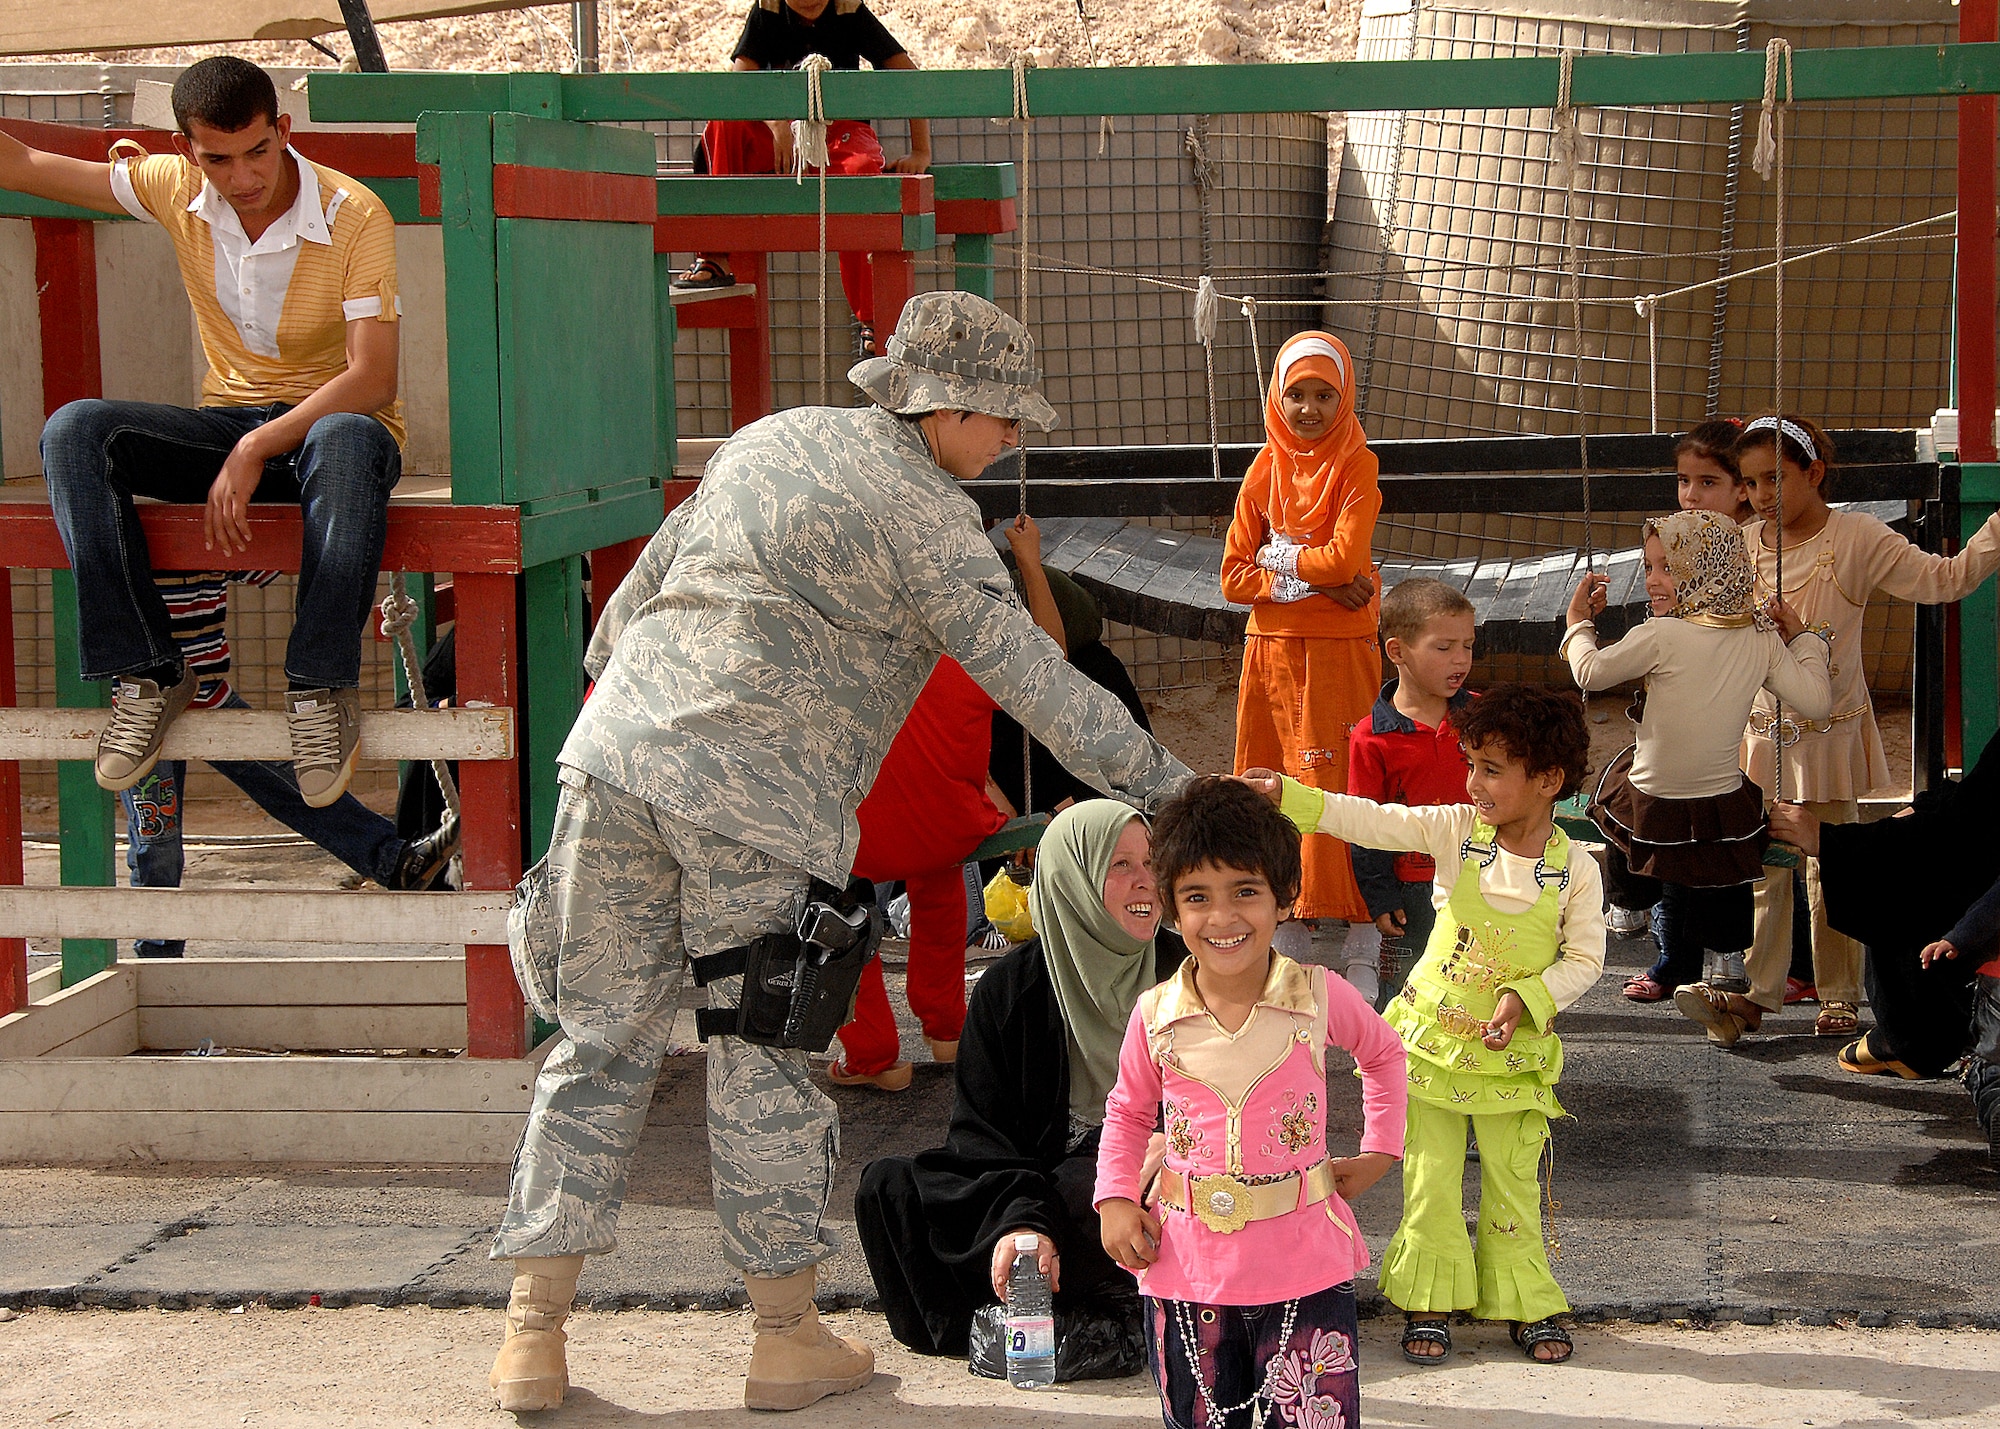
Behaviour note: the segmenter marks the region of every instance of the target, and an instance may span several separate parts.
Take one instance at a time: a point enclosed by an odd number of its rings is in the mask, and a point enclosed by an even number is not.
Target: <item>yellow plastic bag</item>
[[[1014,943],[1025,942],[1036,936],[1029,909],[1027,882],[1031,879],[1031,872],[1011,864],[999,871],[985,887],[983,897],[985,915],[994,927]]]

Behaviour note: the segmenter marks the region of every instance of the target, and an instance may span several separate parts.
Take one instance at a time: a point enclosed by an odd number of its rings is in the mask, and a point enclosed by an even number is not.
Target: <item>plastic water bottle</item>
[[[1009,1274],[1006,1325],[1007,1338],[1006,1357],[1009,1384],[1018,1389],[1040,1389],[1053,1385],[1055,1377],[1055,1326],[1049,1280],[1039,1267],[1039,1235],[1025,1234],[1014,1237],[1014,1262]]]

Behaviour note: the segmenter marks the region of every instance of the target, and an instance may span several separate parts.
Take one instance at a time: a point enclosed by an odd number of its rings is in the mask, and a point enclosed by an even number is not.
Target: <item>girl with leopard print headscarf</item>
[[[1827,645],[1780,602],[1758,608],[1754,570],[1738,526],[1717,513],[1692,509],[1645,522],[1643,548],[1649,619],[1602,649],[1592,617],[1606,605],[1606,578],[1587,574],[1572,599],[1562,650],[1580,687],[1590,690],[1641,681],[1632,712],[1636,742],[1608,763],[1590,807],[1609,852],[1608,884],[1614,901],[1633,906],[1662,901],[1662,957],[1648,976],[1666,993],[1700,978],[1703,948],[1729,954],[1750,946],[1754,884],[1760,879],[1768,832],[1760,789],[1742,774],[1737,758],[1741,731],[1755,697],[1764,688],[1807,717],[1823,718],[1830,701]]]

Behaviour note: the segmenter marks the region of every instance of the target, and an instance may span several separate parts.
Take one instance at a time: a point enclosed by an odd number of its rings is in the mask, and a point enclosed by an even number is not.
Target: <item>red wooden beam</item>
[[[520,512],[514,507],[457,506],[391,506],[388,515],[383,568],[391,570],[514,573],[521,571]],[[250,569],[297,571],[301,565],[302,514],[297,506],[259,503],[250,506],[251,547],[228,556],[203,548],[202,506],[149,504],[138,507],[154,568],[201,570],[223,564]],[[0,501],[0,549],[10,567],[63,570],[69,563],[46,502]]]
[[[873,274],[875,305],[875,329],[885,343],[887,334],[895,332],[905,304],[913,293],[915,280],[913,255],[899,250],[888,252],[874,252],[869,255]]]
[[[1015,199],[965,199],[940,201],[935,208],[935,231],[941,235],[974,234],[996,234],[1016,231],[1018,223]]]
[[[36,278],[42,346],[42,379],[45,417],[72,401],[103,396],[93,224],[88,220],[37,218],[32,220],[36,251]]]
[[[495,217],[622,222],[652,224],[657,218],[656,180],[649,176],[569,171],[508,164],[493,165],[493,201]]]
[[[456,626],[457,690],[460,704],[518,707],[515,637],[516,578],[512,575],[468,574],[461,568],[454,578],[459,609]],[[463,809],[462,857],[466,888],[502,890],[515,886],[522,874],[522,780],[519,760],[464,761],[459,766]],[[508,948],[503,944],[466,947],[466,982],[469,1056],[494,1058],[520,1057],[528,1051],[525,1006],[515,980]]]
[[[746,240],[754,240],[763,252],[815,252],[820,244],[817,214],[787,214],[783,215],[722,215],[660,216],[654,222],[656,253],[725,252],[741,248]],[[827,232],[827,249],[837,252],[871,252],[902,249],[904,238],[904,216],[900,214],[829,214]]]
[[[315,130],[294,133],[293,146],[309,159],[358,179],[416,176],[414,133],[351,132]],[[174,134],[170,131],[134,128],[108,129],[16,119],[0,119],[0,130],[40,150],[97,162],[106,162],[111,144],[120,139],[132,139],[153,155],[174,152]]]
[[[731,271],[740,282],[753,284],[752,321],[731,333],[729,344],[732,431],[770,414],[774,408],[770,332],[768,266],[765,252],[730,252]]]
[[[1959,214],[1957,302],[1959,454],[1963,461],[1991,462],[1997,459],[1993,423],[1995,406],[1996,152],[1996,97],[1984,94],[1960,99],[1957,149]],[[1963,44],[2000,40],[2000,5],[1994,0],[1962,0],[1959,38]]]

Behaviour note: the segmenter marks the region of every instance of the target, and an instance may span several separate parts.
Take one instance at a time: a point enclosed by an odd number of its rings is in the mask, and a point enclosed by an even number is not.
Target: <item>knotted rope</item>
[[[412,628],[419,611],[417,604],[404,588],[402,573],[397,573],[380,607],[382,631],[394,639],[405,675],[413,706],[419,710],[428,708],[429,702],[423,679],[422,664],[416,649]],[[460,814],[459,793],[446,761],[435,757],[429,763],[449,811],[454,818]]]
[[[828,126],[821,77],[833,67],[831,60],[820,54],[808,54],[799,66],[807,80],[808,118],[792,121],[795,181],[801,184],[808,169],[818,170],[818,236],[817,247],[819,328],[819,405],[826,406],[829,399],[830,367],[828,328],[828,208],[827,204]]]
[[[1774,278],[1774,408],[1780,424],[1773,434],[1776,484],[1775,516],[1773,524],[1774,596],[1783,601],[1784,513],[1784,419],[1785,251],[1787,235],[1787,187],[1785,169],[1785,119],[1793,98],[1792,53],[1789,41],[1775,37],[1767,43],[1764,93],[1753,165],[1760,177],[1775,186]],[[1780,803],[1784,797],[1785,722],[1781,698],[1774,702],[1773,739],[1773,800]],[[1777,96],[1781,69],[1785,88],[1782,101]]]

